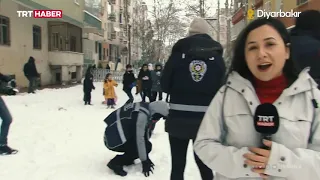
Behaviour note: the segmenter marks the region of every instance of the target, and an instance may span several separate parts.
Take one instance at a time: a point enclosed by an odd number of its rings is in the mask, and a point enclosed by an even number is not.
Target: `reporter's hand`
[[[268,177],[268,175],[264,174],[268,163],[271,152],[271,150],[269,150],[253,147],[252,147],[248,149],[252,152],[250,153],[243,154],[246,159],[244,163],[252,167],[252,171],[256,173],[259,173],[260,175],[263,179],[267,179]],[[263,144],[270,148],[271,149],[272,143],[272,141],[264,140],[263,139]]]
[[[153,173],[154,167],[155,166],[151,160],[150,159],[146,159],[148,160],[142,162],[143,171],[141,172],[146,176],[144,177],[148,177],[150,176],[150,172]]]

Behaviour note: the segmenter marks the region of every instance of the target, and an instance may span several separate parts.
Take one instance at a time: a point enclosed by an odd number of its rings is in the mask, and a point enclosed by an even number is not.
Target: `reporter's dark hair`
[[[253,82],[253,75],[249,69],[246,62],[245,57],[245,44],[248,36],[251,31],[264,25],[268,25],[274,28],[280,35],[283,40],[285,45],[289,44],[290,54],[289,58],[285,63],[283,70],[284,76],[288,79],[289,85],[290,86],[298,77],[298,73],[299,73],[294,63],[291,51],[290,44],[291,43],[290,36],[284,24],[280,21],[276,19],[272,18],[261,18],[255,20],[242,30],[237,39],[235,44],[234,49],[231,66],[228,74],[233,71],[235,71],[239,73],[243,78],[248,79],[252,84]]]

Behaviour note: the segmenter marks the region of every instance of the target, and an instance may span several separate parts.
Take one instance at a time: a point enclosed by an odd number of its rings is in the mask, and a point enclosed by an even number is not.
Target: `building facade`
[[[232,20],[233,24],[232,33],[232,40],[235,40],[240,31],[252,20],[248,20],[247,11],[249,9],[254,9],[256,15],[257,10],[263,10],[267,12],[279,12],[280,10],[285,12],[289,12],[293,9],[293,12],[302,12],[306,10],[320,10],[320,0],[234,0],[234,14]],[[295,18],[278,17],[278,19],[282,21],[286,26],[288,28],[293,27],[295,23]]]
[[[272,11],[279,11],[280,9],[283,11],[288,12],[292,10],[295,12],[302,12],[308,10],[316,10],[320,11],[320,0],[293,0],[289,1],[285,0],[264,0],[266,4],[267,3],[270,3],[272,8]],[[280,20],[285,24],[287,28],[289,28],[295,25],[295,19],[293,18],[277,18]]]
[[[30,0],[26,1],[20,0],[2,0],[0,3],[0,31],[0,72],[4,74],[12,75],[16,78],[18,86],[27,86],[28,82],[24,76],[23,69],[24,64],[28,61],[29,57],[33,56],[36,60],[37,69],[40,74],[40,80],[42,85],[61,83],[67,83],[71,81],[80,81],[82,77],[83,56],[82,37],[82,31],[84,15],[84,0],[58,0],[54,1],[42,0]],[[26,10],[32,10],[35,9],[54,9],[63,11],[63,19],[39,19],[18,17],[17,11]]]
[[[133,5],[132,6],[132,16],[137,18],[132,19],[132,29],[131,40],[132,38],[131,45],[131,54],[132,64],[134,64],[138,61],[141,60],[142,54],[142,48],[141,50],[142,43],[139,37],[139,33],[141,33],[140,28],[144,27],[147,30],[149,28],[148,19],[148,8],[146,3],[142,1],[135,1]]]
[[[89,1],[87,0],[85,3],[84,17],[83,38],[84,63],[85,71],[88,66],[95,64],[95,65],[99,65],[99,61],[105,60],[104,54],[104,49],[102,45],[105,41],[104,40],[104,29],[102,25],[102,19],[105,12],[105,10],[102,5],[99,1]]]
[[[108,0],[106,4],[107,11],[108,17],[103,19],[103,25],[104,23],[108,31],[105,31],[105,39],[107,39],[107,43],[108,47],[106,46],[107,51],[106,55],[108,59],[108,63],[115,68],[116,65],[118,70],[122,70],[125,64],[127,64],[129,59],[128,57],[129,51],[129,36],[131,29],[131,0]]]

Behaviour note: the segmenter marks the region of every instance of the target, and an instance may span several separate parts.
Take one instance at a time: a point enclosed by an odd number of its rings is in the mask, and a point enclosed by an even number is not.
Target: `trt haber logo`
[[[34,10],[32,11],[17,11],[18,17],[25,17],[42,18],[62,18],[62,10]]]
[[[258,116],[259,120],[257,123],[258,126],[266,126],[271,127],[269,126],[274,126],[275,124],[273,120],[274,118],[274,116]]]

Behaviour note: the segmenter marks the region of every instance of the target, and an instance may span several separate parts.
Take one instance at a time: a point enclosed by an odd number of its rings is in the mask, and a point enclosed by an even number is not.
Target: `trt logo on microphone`
[[[275,126],[274,120],[274,116],[266,116],[258,115],[258,120],[257,125],[260,126],[266,126],[270,127],[271,126]]]
[[[261,134],[267,135],[271,135],[276,133],[278,130],[280,124],[280,120],[279,115],[277,109],[274,105],[269,103],[265,103],[258,106],[257,107],[254,116],[254,121],[253,119],[254,126],[257,132]]]
[[[33,10],[31,11],[17,11],[18,17],[22,17],[31,18],[29,17],[38,18],[62,18],[62,10]]]

